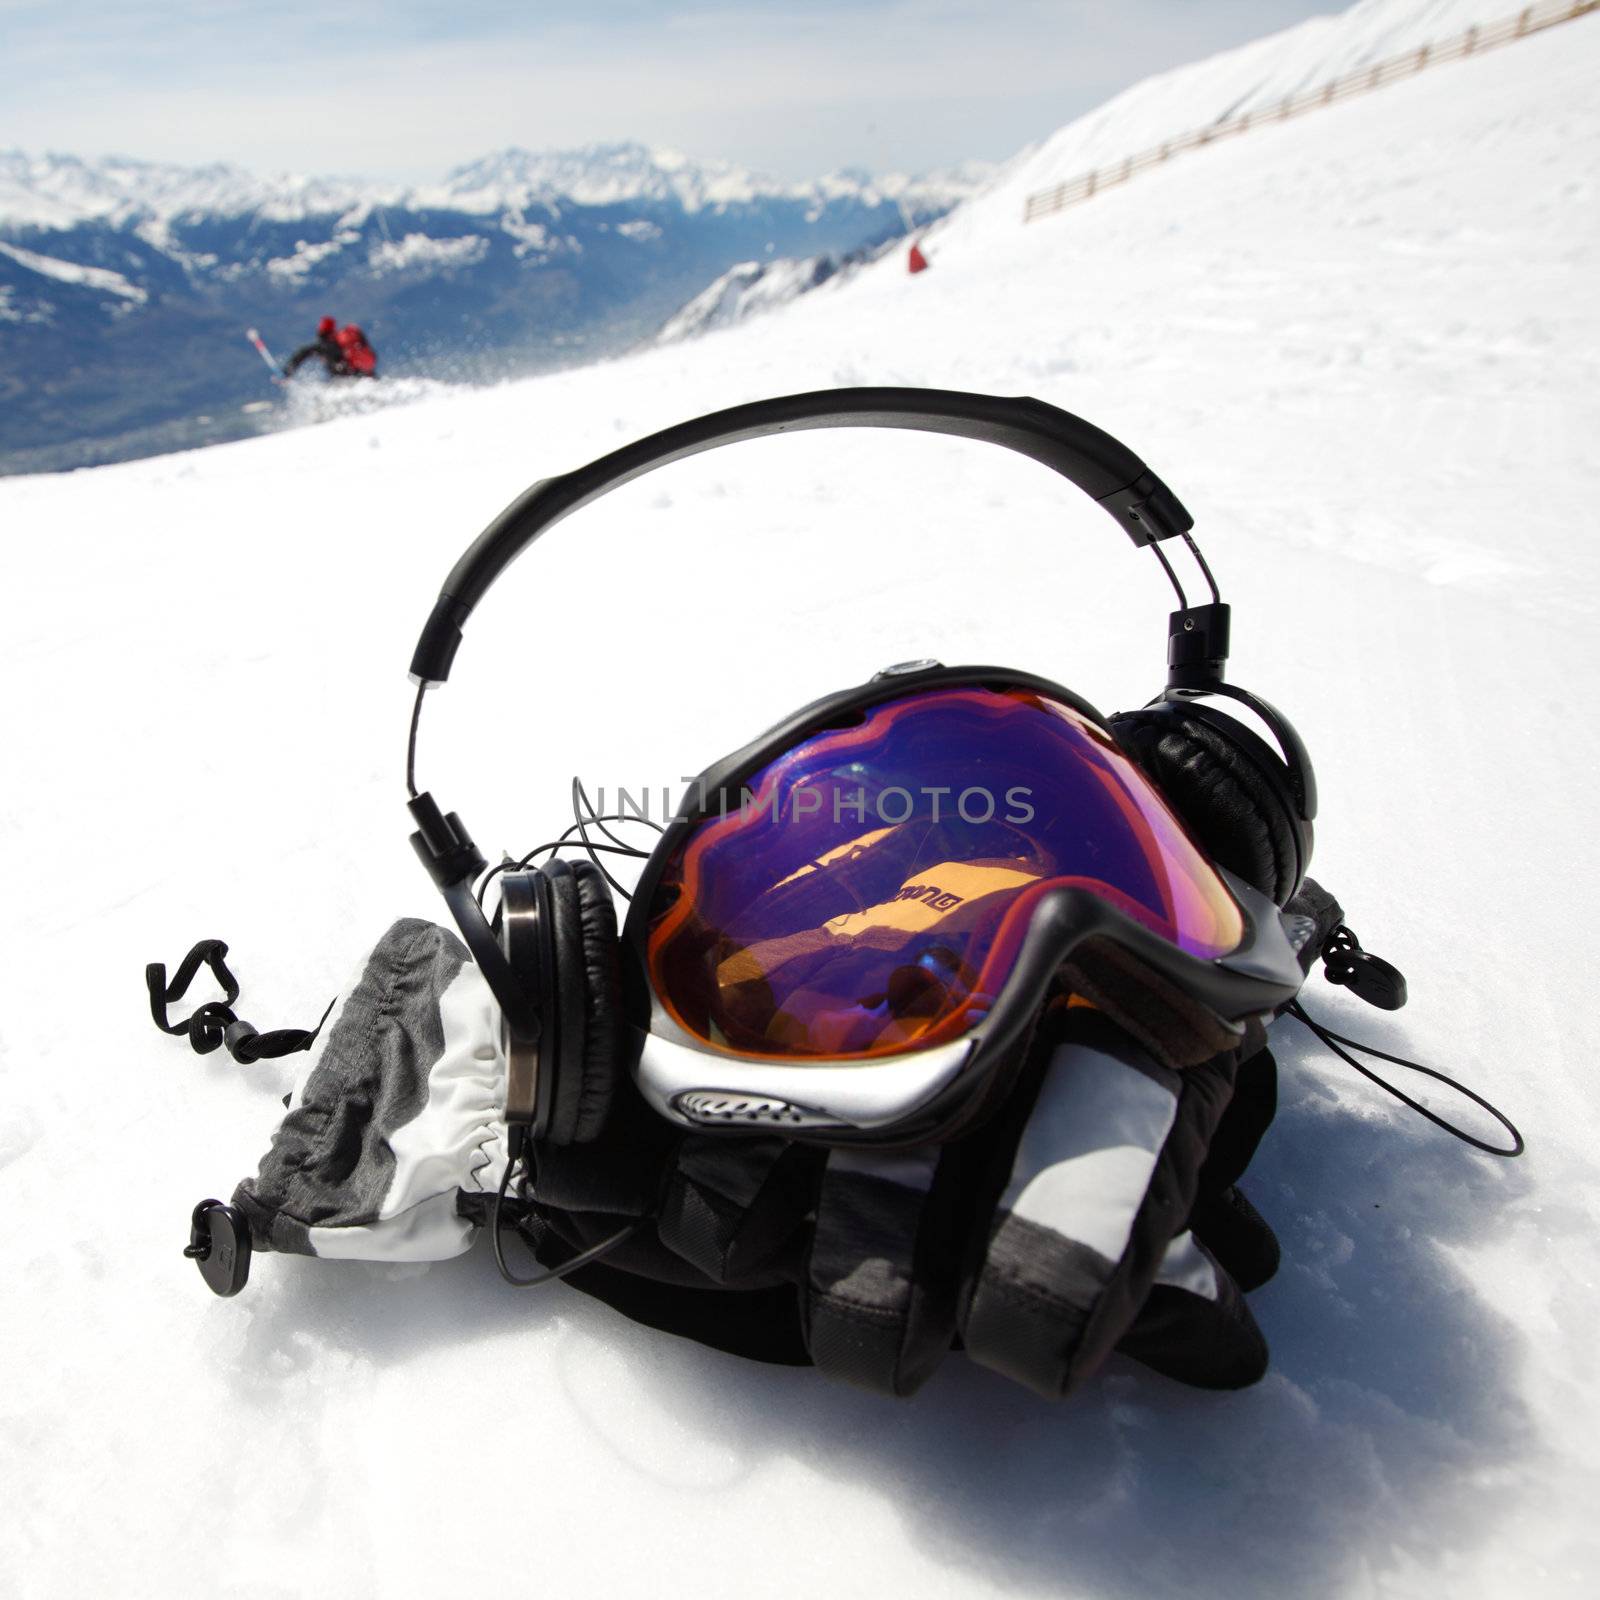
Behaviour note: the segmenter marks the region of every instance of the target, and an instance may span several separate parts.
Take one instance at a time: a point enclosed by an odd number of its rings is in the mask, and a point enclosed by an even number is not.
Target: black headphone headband
[[[1082,418],[1029,397],[1008,398],[934,389],[860,387],[791,395],[729,408],[649,435],[569,473],[537,482],[498,516],[454,566],[418,641],[411,665],[412,680],[424,685],[446,682],[466,618],[502,571],[538,536],[566,516],[608,492],[656,468],[717,447],[768,435],[813,428],[872,427],[911,429],[987,441],[1023,454],[1058,472],[1103,506],[1138,546],[1186,533],[1194,520],[1172,492],[1128,447]]]

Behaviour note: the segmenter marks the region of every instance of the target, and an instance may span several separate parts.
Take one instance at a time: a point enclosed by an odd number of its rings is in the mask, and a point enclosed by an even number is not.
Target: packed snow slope
[[[1322,87],[1334,79],[1454,37],[1518,12],[1513,0],[1360,0],[1342,13],[1313,18],[1293,28],[1204,60],[1145,78],[1014,159],[987,189],[994,207],[1013,207],[1020,217],[1027,195],[1140,153],[1178,135],[1274,107],[1284,99]],[[992,208],[968,207],[961,212],[962,220],[980,224]],[[1543,15],[1555,9],[1560,0],[1545,0],[1536,9]]]
[[[430,1595],[502,1585],[553,1595],[1589,1596],[1600,1582],[1593,955],[1596,561],[1598,20],[1591,19],[1181,162],[1044,224],[980,201],[913,279],[897,257],[750,325],[601,366],[188,455],[0,485],[5,757],[0,1248],[4,1253],[0,1588],[20,1596]],[[1284,1241],[1283,1271],[1252,1300],[1275,1354],[1265,1382],[1233,1396],[1189,1392],[1119,1359],[1076,1400],[1055,1408],[953,1356],[914,1401],[890,1403],[640,1330],[574,1292],[506,1290],[483,1250],[425,1271],[263,1256],[238,1301],[215,1301],[180,1254],[193,1202],[229,1190],[264,1151],[291,1068],[197,1057],[149,1025],[141,967],[225,936],[258,1027],[312,1022],[363,948],[399,914],[442,914],[407,844],[401,773],[410,647],[443,575],[472,535],[528,482],[694,413],[773,393],[868,382],[1036,394],[1126,438],[1185,499],[1235,612],[1234,676],[1287,708],[1315,750],[1323,790],[1315,866],[1366,943],[1407,971],[1410,1007],[1384,1016],[1314,980],[1307,1003],[1332,1026],[1458,1072],[1522,1123],[1530,1155],[1496,1164],[1410,1117],[1283,1024],[1281,1109],[1247,1186]],[[567,782],[674,784],[805,700],[909,656],[1001,661],[1056,677],[1111,711],[1160,686],[1168,591],[1152,560],[1037,465],[981,446],[900,434],[832,433],[754,442],[649,476],[563,525],[484,602],[423,725],[419,773],[493,852],[545,838],[567,818]]]

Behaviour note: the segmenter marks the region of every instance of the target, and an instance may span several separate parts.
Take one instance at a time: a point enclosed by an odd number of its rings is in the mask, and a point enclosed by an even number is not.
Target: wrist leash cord
[[[1506,1115],[1485,1098],[1446,1073],[1341,1035],[1312,1018],[1297,997],[1283,1011],[1311,1031],[1328,1049],[1379,1088],[1434,1125],[1483,1153],[1508,1159],[1520,1156],[1526,1148],[1522,1134]],[[1396,967],[1364,950],[1354,932],[1341,922],[1329,935],[1319,950],[1328,982],[1346,988],[1379,1009],[1393,1010],[1405,1005],[1408,985]],[[1510,1147],[1494,1146],[1437,1114],[1355,1058],[1351,1050],[1411,1070],[1445,1084],[1481,1108],[1510,1134]]]
[[[331,1001],[313,1030],[286,1028],[261,1033],[232,1010],[240,995],[239,983],[226,964],[227,943],[216,939],[198,941],[185,956],[169,985],[163,963],[149,963],[145,973],[152,1017],[158,1027],[167,1034],[187,1038],[196,1053],[205,1055],[224,1045],[235,1061],[246,1065],[310,1048],[334,1007]],[[170,1022],[167,1007],[183,998],[202,965],[207,965],[224,993],[224,1000],[204,1003],[181,1023]]]

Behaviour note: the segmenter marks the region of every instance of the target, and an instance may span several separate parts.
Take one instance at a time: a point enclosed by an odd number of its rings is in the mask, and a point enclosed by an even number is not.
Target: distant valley
[[[738,168],[623,144],[560,152],[505,151],[456,170],[437,186],[402,188],[314,179],[260,179],[236,169],[0,153],[0,473],[57,470],[229,439],[276,425],[269,375],[243,338],[246,326],[258,326],[280,357],[305,340],[324,311],[364,327],[379,350],[383,375],[474,382],[570,364],[623,350],[647,338],[736,263],[860,252],[934,219],[979,185],[988,170],[978,165],[917,179],[846,171],[802,184],[784,184]]]

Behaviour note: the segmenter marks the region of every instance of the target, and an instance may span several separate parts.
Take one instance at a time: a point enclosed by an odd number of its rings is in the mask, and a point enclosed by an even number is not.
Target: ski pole
[[[257,330],[253,327],[246,330],[246,337],[258,352],[270,371],[274,382],[281,383],[285,381],[279,365],[274,359]]]

